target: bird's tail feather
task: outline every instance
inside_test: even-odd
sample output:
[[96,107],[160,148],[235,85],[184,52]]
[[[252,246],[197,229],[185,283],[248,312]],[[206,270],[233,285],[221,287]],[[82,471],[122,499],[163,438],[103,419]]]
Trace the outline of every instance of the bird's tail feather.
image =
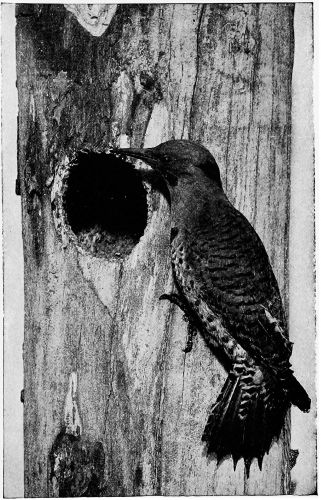
[[231,455],[233,459],[235,468],[239,459],[243,456],[247,475],[248,477],[252,461],[256,456],[261,469],[264,454],[268,453],[273,439],[279,437],[284,421],[287,410],[290,404],[281,392],[274,379],[264,372],[264,377],[260,383],[254,377],[253,372],[238,376],[231,371],[216,402],[213,406],[204,431],[202,439],[207,445],[207,453],[216,455],[218,462]]
[[287,380],[286,388],[288,392],[291,403],[297,406],[301,411],[306,412],[310,410],[311,401],[308,395],[305,390],[293,375]]

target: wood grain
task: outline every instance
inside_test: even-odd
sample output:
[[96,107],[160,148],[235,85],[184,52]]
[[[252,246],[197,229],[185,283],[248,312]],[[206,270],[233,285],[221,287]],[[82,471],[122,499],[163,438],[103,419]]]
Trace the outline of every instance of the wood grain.
[[85,449],[104,449],[104,473],[94,493],[102,496],[137,495],[287,494],[289,485],[288,429],[264,461],[263,473],[254,464],[249,481],[245,479],[243,463],[239,463],[234,473],[231,459],[218,467],[204,456],[201,437],[209,409],[221,389],[225,376],[224,370],[198,336],[191,354],[182,353],[188,328],[180,311],[157,298],[173,288],[169,250],[169,208],[164,198],[153,190],[148,194],[149,220],[143,236],[128,257],[111,261],[81,252],[71,239],[63,244],[54,224],[51,199],[55,176],[64,159],[83,147],[103,149],[110,144],[151,146],[170,138],[188,138],[199,141],[211,150],[217,158],[229,197],[247,216],[259,232],[271,257],[285,301],[287,292],[287,265],[291,83],[293,48],[293,7],[275,4],[195,5],[119,5],[107,31],[100,37],[91,37],[63,5],[17,5],[17,55],[19,106],[19,170],[22,201],[25,275],[25,331],[24,354],[25,386],[25,496],[53,496],[57,491],[48,457],[64,424],[64,411],[71,373],[77,373],[77,404],[82,426],[81,438]]

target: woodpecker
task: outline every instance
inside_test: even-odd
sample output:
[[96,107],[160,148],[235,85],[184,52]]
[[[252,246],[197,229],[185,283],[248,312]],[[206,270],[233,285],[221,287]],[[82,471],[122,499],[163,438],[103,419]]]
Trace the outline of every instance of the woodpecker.
[[248,477],[252,460],[256,457],[261,470],[264,454],[269,452],[272,442],[279,437],[289,407],[293,404],[306,413],[310,408],[310,400],[305,390],[295,378],[289,361],[292,351],[292,343],[288,340],[285,317],[278,285],[263,244],[254,229],[245,217],[234,208],[223,191],[219,168],[214,158],[208,150],[199,144],[186,140],[170,140],[153,148],[139,149],[113,149],[114,153],[141,159],[158,172],[165,182],[168,191],[171,213],[171,253],[173,273],[178,293],[161,296],[179,305],[201,332],[209,345],[219,350],[226,362],[228,377],[210,413],[202,438],[205,443],[208,455],[214,454],[219,462],[231,455],[235,466],[239,459],[243,457]]

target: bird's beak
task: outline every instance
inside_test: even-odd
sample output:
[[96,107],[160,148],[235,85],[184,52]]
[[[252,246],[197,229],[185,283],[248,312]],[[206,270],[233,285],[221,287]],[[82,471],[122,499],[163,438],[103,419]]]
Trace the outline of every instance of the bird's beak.
[[113,153],[128,156],[139,159],[145,162],[151,166],[153,168],[157,169],[160,163],[153,149],[145,148],[146,149],[134,148],[112,148],[111,151]]

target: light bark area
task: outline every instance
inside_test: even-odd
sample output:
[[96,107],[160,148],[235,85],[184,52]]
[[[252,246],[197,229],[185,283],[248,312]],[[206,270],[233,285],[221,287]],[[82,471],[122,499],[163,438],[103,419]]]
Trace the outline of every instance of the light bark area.
[[[89,451],[98,443],[104,470],[95,493],[103,496],[122,495],[198,495],[277,494],[289,492],[288,430],[263,461],[263,473],[253,463],[249,480],[240,461],[235,472],[230,458],[218,467],[205,457],[201,438],[209,410],[221,389],[227,374],[198,335],[191,353],[182,353],[188,328],[179,309],[157,298],[173,288],[169,248],[170,213],[166,200],[154,191],[149,196],[149,220],[142,238],[127,258],[110,261],[80,251],[72,240],[62,241],[54,226],[51,198],[58,167],[74,151],[84,147],[103,149],[110,145],[152,146],[171,138],[187,138],[201,142],[216,156],[229,199],[249,218],[264,241],[286,303],[288,277],[287,271],[291,81],[293,50],[293,6],[280,4],[168,5],[119,5],[105,34],[94,39],[62,5],[21,5],[17,7],[17,63],[19,102],[19,178],[22,200],[25,276],[25,331],[24,354],[25,395],[25,496],[54,496],[60,492],[51,472],[49,456],[54,443],[65,422],[66,399],[71,401],[81,428],[81,437]],[[71,376],[77,376],[77,388],[74,400],[69,393]]]

